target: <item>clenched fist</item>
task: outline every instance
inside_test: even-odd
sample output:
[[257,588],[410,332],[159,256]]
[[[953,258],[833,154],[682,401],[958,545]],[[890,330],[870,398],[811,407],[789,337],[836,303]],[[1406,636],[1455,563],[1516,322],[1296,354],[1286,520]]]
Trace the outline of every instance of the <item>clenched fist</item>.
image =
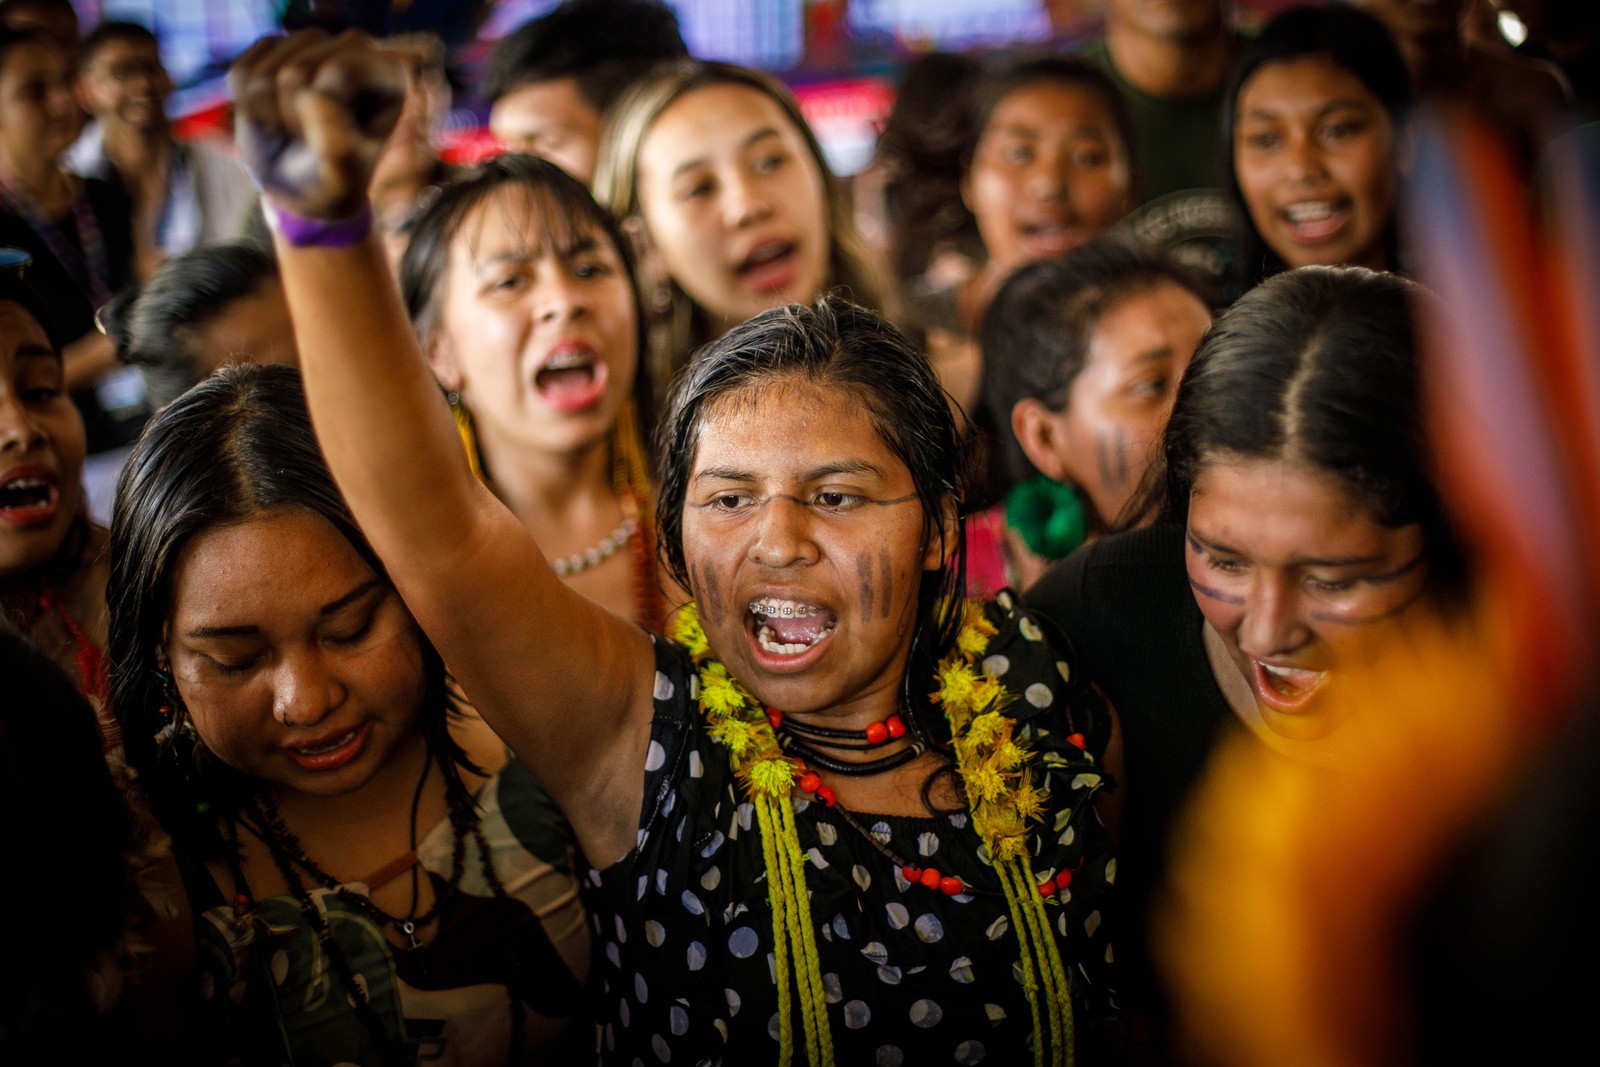
[[387,137],[395,126],[403,106],[408,75],[399,57],[376,48],[368,37],[351,31],[332,38],[318,31],[304,31],[285,37],[264,38],[237,59],[228,76],[235,107],[236,135],[241,159],[272,204],[307,219],[335,220],[352,216],[366,203],[368,183]]

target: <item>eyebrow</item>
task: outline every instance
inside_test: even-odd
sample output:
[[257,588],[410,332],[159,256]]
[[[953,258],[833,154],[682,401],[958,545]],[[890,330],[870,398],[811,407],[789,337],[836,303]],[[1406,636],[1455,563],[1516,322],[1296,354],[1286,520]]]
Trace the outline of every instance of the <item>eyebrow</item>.
[[[1384,557],[1380,555],[1312,558],[1299,558],[1292,561],[1291,565],[1336,568],[1368,564],[1381,561]],[[1241,556],[1246,554],[1225,544],[1197,534],[1191,530],[1186,532],[1186,537],[1192,546],[1198,549],[1203,548],[1220,554]]]
[[1134,356],[1130,362],[1138,364],[1173,358],[1174,353],[1171,346],[1163,346],[1145,351]]
[[61,362],[62,358],[61,354],[53,348],[33,342],[25,342],[18,347],[15,355],[15,359],[46,359],[56,362]]
[[[1319,118],[1326,116],[1330,112],[1346,108],[1363,111],[1370,111],[1370,105],[1360,100],[1352,98],[1337,98],[1319,105],[1313,112],[1313,116]],[[1261,119],[1276,120],[1285,116],[1281,110],[1265,108],[1257,106],[1241,116],[1242,120]]]
[[[739,146],[740,151],[747,150],[763,139],[780,136],[777,127],[768,126],[759,129],[746,138]],[[679,164],[672,172],[671,179],[675,180],[684,172],[709,164],[709,156],[698,156]]]
[[519,248],[473,260],[474,269],[481,273],[485,267],[503,264],[522,264],[536,260],[543,255],[547,246],[558,259],[566,260],[597,250],[600,244],[593,234],[581,234],[565,246],[556,246],[548,240],[536,248]]
[[[383,584],[375,577],[364,582],[345,594],[317,609],[319,616],[325,617],[335,614],[366,596]],[[192,639],[204,639],[251,635],[259,632],[259,626],[253,624],[236,626],[202,626],[186,631],[185,636]]]
[[[839,475],[855,475],[862,474],[882,477],[883,472],[879,467],[864,460],[840,460],[817,467],[800,476],[799,481],[808,483]],[[713,480],[737,482],[753,482],[759,479],[754,472],[728,466],[713,466],[697,472],[693,477],[692,481]]]

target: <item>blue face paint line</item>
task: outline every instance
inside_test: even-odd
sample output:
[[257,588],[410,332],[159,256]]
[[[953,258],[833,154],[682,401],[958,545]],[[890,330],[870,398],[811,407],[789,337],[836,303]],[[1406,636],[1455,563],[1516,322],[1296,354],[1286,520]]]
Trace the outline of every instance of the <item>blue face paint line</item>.
[[1389,584],[1412,572],[1425,563],[1428,554],[1424,551],[1402,566],[1392,571],[1359,579],[1363,582],[1370,585],[1382,585]]
[[[1353,616],[1324,611],[1311,611],[1308,617],[1316,621],[1329,622],[1344,625],[1359,626],[1370,625],[1393,619],[1407,610],[1420,599],[1429,590],[1425,583],[1417,589],[1413,594],[1395,607],[1376,614],[1363,616]],[[1415,564],[1408,564],[1406,569],[1411,569]]]
[[1235,605],[1242,605],[1246,602],[1244,597],[1228,593],[1203,584],[1191,577],[1188,582],[1194,590],[1210,599],[1216,600],[1220,602]]
[[[1246,603],[1246,599],[1242,596],[1225,592],[1219,589],[1204,584],[1192,577],[1187,580],[1194,590],[1207,598],[1233,605],[1242,605]],[[1188,548],[1196,554],[1204,554],[1204,547],[1186,530],[1185,537]]]

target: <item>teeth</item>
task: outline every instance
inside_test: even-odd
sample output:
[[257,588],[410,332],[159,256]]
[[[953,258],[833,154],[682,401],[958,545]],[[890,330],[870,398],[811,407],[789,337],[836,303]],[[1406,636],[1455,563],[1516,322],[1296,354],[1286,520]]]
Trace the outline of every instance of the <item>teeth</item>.
[[1313,674],[1320,673],[1297,668],[1276,666],[1264,663],[1259,665],[1267,672],[1276,676],[1286,678],[1306,674]]
[[590,365],[592,361],[586,354],[575,351],[565,351],[552,356],[543,367],[547,370],[561,370]]
[[49,487],[49,483],[45,480],[40,478],[21,478],[14,481],[7,483],[4,488],[11,489],[45,489]]
[[805,651],[829,637],[833,631],[833,626],[829,625],[811,643],[781,643],[775,640],[775,635],[770,627],[763,625],[758,629],[758,642],[766,652],[781,655],[796,655]]
[[802,618],[820,614],[825,610],[820,607],[801,603],[790,600],[781,600],[773,598],[766,598],[749,602],[748,609],[752,615],[769,617]]
[[1329,202],[1307,202],[1288,206],[1283,211],[1291,222],[1302,222],[1323,221],[1332,217],[1335,213],[1334,205]]
[[302,747],[295,749],[300,753],[313,756],[332,752],[350,742],[356,734],[358,730],[352,730],[346,734],[332,740],[324,745],[311,747]]

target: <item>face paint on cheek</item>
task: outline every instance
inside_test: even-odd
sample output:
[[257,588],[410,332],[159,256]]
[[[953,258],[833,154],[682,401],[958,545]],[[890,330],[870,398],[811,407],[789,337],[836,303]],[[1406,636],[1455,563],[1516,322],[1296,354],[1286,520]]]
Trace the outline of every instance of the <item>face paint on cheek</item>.
[[[1345,610],[1320,609],[1311,611],[1308,616],[1315,621],[1354,626],[1366,626],[1388,621],[1402,614],[1423,597],[1428,590],[1428,583],[1424,580],[1407,596],[1394,606],[1373,613],[1357,614],[1354,606]],[[1364,579],[1364,584],[1381,588],[1389,585],[1418,569],[1425,561],[1425,554],[1419,554],[1416,558],[1396,570]]]
[[[1201,595],[1218,602],[1233,605],[1243,605],[1246,601],[1245,597],[1235,594],[1229,593],[1201,582],[1190,574],[1188,580],[1191,588]],[[1185,537],[1187,546],[1190,552],[1199,555],[1204,551],[1201,546],[1192,535],[1186,532]]]
[[864,620],[871,617],[875,594],[872,572],[872,563],[870,557],[864,553],[856,557],[856,568],[861,584],[861,615]]
[[1102,487],[1107,490],[1119,490],[1126,485],[1128,478],[1126,437],[1120,427],[1114,427],[1109,431],[1101,430],[1096,433],[1096,456]]
[[894,579],[892,557],[887,547],[879,549],[879,562],[882,575],[882,599],[879,617],[886,619],[890,616],[893,596]]
[[714,616],[721,615],[722,605],[719,583],[710,565],[704,565],[695,570],[697,588],[696,593],[706,612]]

